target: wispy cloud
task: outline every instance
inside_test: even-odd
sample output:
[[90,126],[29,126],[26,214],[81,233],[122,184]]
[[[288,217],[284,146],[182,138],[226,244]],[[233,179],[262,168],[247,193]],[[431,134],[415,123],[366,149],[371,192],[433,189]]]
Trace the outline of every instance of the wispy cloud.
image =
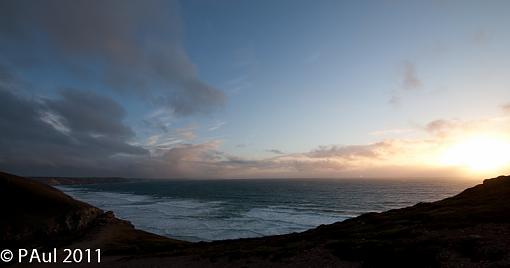
[[181,128],[177,128],[175,131],[179,137],[180,137],[185,140],[190,141],[194,140],[197,136],[195,133],[196,126],[189,126],[187,127]]
[[163,108],[159,108],[154,111],[153,111],[145,117],[142,121],[144,123],[145,127],[153,128],[163,132],[169,132],[175,120],[175,116],[173,111],[169,109]]
[[410,61],[406,60],[402,62],[402,64],[398,76],[400,87],[392,90],[390,98],[388,101],[389,104],[396,107],[400,105],[404,96],[408,93],[406,92],[414,91],[422,88],[423,84],[422,80],[418,76],[415,65],[416,64]]
[[193,142],[197,136],[195,132],[196,126],[189,126],[182,128],[176,128],[170,131],[166,132],[155,132],[158,134],[153,134],[149,136],[141,146],[145,148],[150,151],[153,156],[159,156],[165,153],[165,151],[187,143]]
[[280,154],[278,155],[286,154],[282,151],[277,149],[269,149],[265,151],[271,153],[275,154]]
[[469,39],[475,45],[480,47],[488,45],[491,41],[491,37],[487,31],[483,30],[479,30],[472,33]]
[[70,129],[69,128],[65,123],[62,117],[50,111],[42,111],[41,114],[41,120],[46,123],[53,127],[56,130],[66,135],[70,133]]
[[231,95],[236,95],[243,91],[248,89],[252,87],[253,86],[247,74],[244,74],[237,77],[233,78],[229,80],[225,83],[224,87],[227,93]]
[[510,114],[510,103],[505,103],[507,104],[504,104],[500,106],[501,110],[505,113]]
[[403,64],[402,81],[402,85],[403,89],[408,90],[412,90],[419,89],[422,85],[422,81],[418,78],[416,70],[415,64],[409,61],[405,61]]
[[423,128],[429,133],[435,137],[444,138],[456,138],[458,137],[467,136],[478,133],[507,133],[509,129],[510,117],[506,116],[501,117],[495,117],[466,120],[456,119],[439,119],[430,122]]
[[389,100],[388,101],[389,104],[395,107],[398,107],[399,106],[401,101],[401,97],[397,94],[399,93],[393,92]]
[[214,131],[219,129],[228,123],[224,121],[220,121],[218,122],[217,122],[208,128],[208,131]]

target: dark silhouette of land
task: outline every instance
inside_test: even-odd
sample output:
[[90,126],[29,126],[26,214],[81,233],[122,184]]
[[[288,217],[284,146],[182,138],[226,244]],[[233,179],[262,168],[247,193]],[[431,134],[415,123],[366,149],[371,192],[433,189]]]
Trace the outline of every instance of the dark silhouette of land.
[[113,214],[76,200],[49,186],[33,180],[0,172],[0,197],[2,213],[0,220],[0,248],[35,248],[101,248],[104,255],[102,264],[90,264],[81,266],[154,267],[510,267],[510,177],[503,176],[487,180],[482,184],[472,187],[453,197],[430,203],[420,203],[410,207],[379,213],[369,213],[345,221],[319,227],[306,232],[256,238],[193,243],[176,240],[136,230],[129,222],[115,218]]
[[90,184],[111,183],[116,183],[129,182],[134,180],[130,179],[118,177],[30,177],[37,181],[42,182],[46,184],[54,186],[59,185],[79,185]]

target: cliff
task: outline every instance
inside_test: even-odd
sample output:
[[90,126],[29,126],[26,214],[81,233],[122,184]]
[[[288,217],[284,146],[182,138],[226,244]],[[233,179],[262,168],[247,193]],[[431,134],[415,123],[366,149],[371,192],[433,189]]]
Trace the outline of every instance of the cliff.
[[129,222],[115,218],[112,212],[105,212],[100,209],[76,200],[56,189],[50,186],[34,180],[0,172],[0,208],[2,212],[0,219],[0,248],[41,248],[41,249],[67,246],[87,248],[93,247],[100,248],[107,253],[119,251],[133,253],[147,252],[151,247],[139,248],[138,243],[146,242],[154,246],[162,245],[166,248],[171,248],[175,245],[188,243],[167,238],[135,229]]

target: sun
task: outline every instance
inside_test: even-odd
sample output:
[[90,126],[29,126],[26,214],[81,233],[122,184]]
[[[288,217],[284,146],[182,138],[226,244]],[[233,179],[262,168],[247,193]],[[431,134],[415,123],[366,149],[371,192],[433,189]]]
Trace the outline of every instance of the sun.
[[497,136],[479,135],[466,138],[454,143],[446,148],[440,156],[440,161],[443,165],[460,167],[470,169],[468,170],[481,173],[498,171],[510,164],[510,140]]

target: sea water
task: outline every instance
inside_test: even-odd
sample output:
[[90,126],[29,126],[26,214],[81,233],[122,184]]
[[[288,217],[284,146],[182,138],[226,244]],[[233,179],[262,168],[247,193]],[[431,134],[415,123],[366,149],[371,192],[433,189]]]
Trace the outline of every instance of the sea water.
[[255,237],[304,231],[311,228],[340,221],[369,212],[377,212],[409,206],[421,202],[436,201],[455,194],[479,182],[444,179],[419,179],[399,180],[377,179],[255,179],[251,180],[142,180],[120,183],[63,186],[57,187],[77,199],[89,203],[102,209],[113,211],[118,217],[132,222],[137,228],[173,238],[191,241],[203,241]]

